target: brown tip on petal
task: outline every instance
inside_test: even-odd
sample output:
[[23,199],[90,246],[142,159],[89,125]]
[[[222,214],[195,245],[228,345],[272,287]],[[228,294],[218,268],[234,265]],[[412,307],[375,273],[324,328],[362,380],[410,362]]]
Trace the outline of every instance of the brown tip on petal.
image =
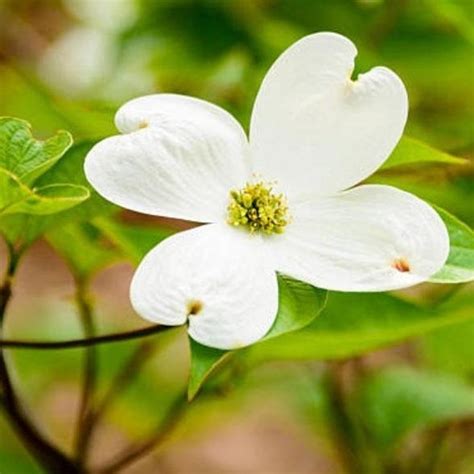
[[139,122],[138,127],[138,129],[142,129],[148,127],[148,125],[149,125],[147,121],[143,120],[144,121]]
[[410,266],[408,262],[405,258],[397,258],[399,259],[395,259],[392,263],[392,267],[399,271],[403,273],[405,272],[409,272],[410,270]]
[[189,315],[196,315],[200,313],[203,307],[203,303],[201,301],[197,300],[190,300],[187,306],[188,314]]

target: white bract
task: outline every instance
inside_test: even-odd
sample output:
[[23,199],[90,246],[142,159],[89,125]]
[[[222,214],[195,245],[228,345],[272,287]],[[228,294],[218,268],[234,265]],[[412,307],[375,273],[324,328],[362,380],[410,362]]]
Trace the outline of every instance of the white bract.
[[405,87],[397,75],[387,68],[377,67],[353,81],[351,77],[357,48],[347,38],[333,33],[318,33],[301,39],[282,54],[267,73],[257,96],[251,120],[249,141],[237,121],[223,109],[198,99],[172,94],[151,95],[127,102],[116,114],[116,125],[122,134],[102,140],[88,154],[85,165],[86,177],[102,196],[119,205],[138,212],[199,222],[207,224],[172,236],[151,250],[141,263],[131,284],[131,302],[138,313],[149,321],[169,325],[188,324],[190,337],[205,345],[226,350],[246,346],[262,338],[272,326],[278,310],[277,272],[331,290],[368,292],[399,289],[425,281],[444,264],[450,247],[446,227],[433,209],[417,197],[389,186],[363,185],[349,189],[373,173],[389,156],[402,134],[407,117],[408,103]]

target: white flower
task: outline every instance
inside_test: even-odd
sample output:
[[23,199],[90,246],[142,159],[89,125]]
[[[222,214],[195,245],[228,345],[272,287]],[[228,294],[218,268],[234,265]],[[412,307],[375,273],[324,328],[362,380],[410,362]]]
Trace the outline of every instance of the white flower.
[[429,205],[412,195],[389,186],[363,185],[348,190],[371,174],[386,160],[401,136],[407,117],[408,102],[404,84],[391,70],[379,66],[351,81],[356,48],[347,38],[333,33],[319,33],[303,38],[283,53],[266,75],[257,97],[252,116],[249,142],[239,124],[226,111],[199,99],[169,94],[151,95],[127,102],[116,114],[116,125],[122,134],[102,140],[88,154],[85,165],[86,176],[101,195],[120,206],[142,213],[190,220],[207,224],[168,238],[152,250],[141,263],[131,284],[131,302],[138,313],[148,320],[168,325],[189,324],[189,335],[202,344],[223,349],[233,349],[253,343],[265,335],[274,322],[278,307],[277,271],[321,288],[344,291],[381,291],[404,288],[426,280],[444,264],[449,250],[448,233],[441,219]]

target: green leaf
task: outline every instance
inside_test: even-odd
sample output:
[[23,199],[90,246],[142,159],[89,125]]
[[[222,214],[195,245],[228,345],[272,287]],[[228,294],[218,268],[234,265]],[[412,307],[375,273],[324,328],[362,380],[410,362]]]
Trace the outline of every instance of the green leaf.
[[427,365],[441,371],[451,373],[464,378],[468,381],[474,379],[474,319],[465,322],[440,329],[425,335],[419,343],[419,352],[423,359],[425,367]]
[[52,246],[66,261],[70,267],[73,274],[78,278],[83,280],[91,277],[94,273],[120,258],[116,250],[111,248],[109,243],[105,241],[102,234],[92,225],[84,222],[74,222],[69,224],[55,228],[46,234],[46,239]]
[[89,192],[87,188],[80,186],[65,184],[50,185],[31,189],[20,181],[15,175],[4,169],[0,169],[0,217],[13,214],[23,214],[44,215],[56,213],[72,207],[80,203],[89,197]]
[[232,352],[213,348],[205,346],[189,338],[191,355],[191,362],[188,386],[188,400],[190,401],[194,399],[203,384],[213,371],[222,365],[232,354]]
[[305,283],[280,274],[278,276],[279,298],[279,308],[277,316],[273,325],[262,341],[268,340],[289,332],[296,331],[308,325],[319,315],[326,305],[328,296],[328,291],[317,288]]
[[0,219],[0,231],[9,242],[19,245],[26,246],[32,242],[47,231],[71,222],[88,221],[98,216],[110,214],[118,209],[98,195],[91,187],[84,176],[83,165],[85,156],[95,142],[88,141],[76,145],[66,152],[65,156],[34,183],[35,187],[44,188],[56,183],[65,183],[76,186],[86,188],[90,194],[89,198],[73,208],[47,216],[24,215],[20,214],[6,215]]
[[[257,347],[265,341],[270,340],[289,332],[296,331],[310,324],[321,312],[326,304],[328,292],[299,281],[294,280],[284,275],[278,275],[279,297],[279,309],[273,326],[263,339],[252,347]],[[191,369],[188,388],[188,396],[190,400],[198,393],[199,389],[215,368],[220,366],[223,361],[236,351],[225,351],[207,347],[191,340]],[[249,350],[245,348],[238,351],[244,351]]]
[[430,278],[430,281],[438,283],[453,283],[468,282],[474,280],[474,232],[468,226],[446,211],[436,206],[434,206],[446,225],[449,234],[450,242],[450,252],[446,264],[435,275]]
[[69,132],[64,131],[60,131],[54,136],[45,141],[35,140],[32,136],[30,125],[26,122],[19,119],[7,117],[0,117],[0,168],[8,171],[15,176],[23,183],[27,185],[31,184],[55,164],[72,144],[73,140]]
[[394,367],[369,377],[359,388],[357,396],[357,403],[358,411],[365,413],[361,419],[365,425],[366,430],[376,447],[383,450],[391,447],[404,436],[414,430],[432,426],[450,420],[474,414],[474,392],[472,388],[455,378],[425,373],[405,367]]
[[468,163],[468,160],[456,157],[436,149],[418,140],[406,136],[402,137],[397,146],[385,163],[382,165],[381,170],[391,168],[397,166],[419,163],[434,162],[450,164],[464,164]]
[[84,141],[73,146],[58,163],[39,179],[35,183],[36,186],[44,186],[56,183],[65,183],[77,185],[85,187],[90,191],[90,198],[84,203],[57,217],[61,217],[62,221],[85,220],[89,220],[100,215],[109,214],[118,208],[98,195],[86,179],[84,172],[84,161],[87,154],[95,143],[94,141]]
[[134,225],[121,223],[107,218],[102,218],[94,221],[94,225],[102,231],[107,238],[121,249],[126,256],[131,259],[134,263],[138,264],[148,252],[160,242],[174,233],[173,230],[160,227],[155,227],[140,225]]
[[474,296],[470,295],[462,295],[436,308],[425,308],[406,302],[387,294],[357,294],[332,292],[329,297],[323,314],[307,327],[300,331],[262,342],[249,348],[246,355],[250,363],[259,363],[266,360],[284,359],[295,360],[339,359],[356,356],[383,346],[395,343],[432,330],[474,318],[472,308]]
[[89,195],[87,188],[64,182],[52,180],[42,185],[37,183],[38,178],[43,175],[61,158],[72,143],[72,138],[69,133],[63,131],[45,141],[38,141],[32,137],[30,125],[22,120],[3,116],[0,120],[0,219],[6,215],[21,214],[45,215],[56,213],[72,207],[87,199]]
[[90,276],[110,263],[124,257],[131,260],[135,263],[139,263],[146,253],[162,240],[174,232],[171,230],[160,228],[126,224],[115,221],[109,217],[100,217],[90,222],[73,222],[63,226],[53,228],[46,235],[47,239],[58,252],[65,258],[74,274],[82,278]]

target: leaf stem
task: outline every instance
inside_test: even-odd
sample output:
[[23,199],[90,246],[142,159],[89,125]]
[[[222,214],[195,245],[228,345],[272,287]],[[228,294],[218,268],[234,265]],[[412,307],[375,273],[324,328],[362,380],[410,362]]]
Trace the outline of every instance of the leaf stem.
[[118,342],[142,338],[176,328],[176,326],[171,326],[155,325],[146,328],[118,333],[96,336],[88,338],[76,339],[61,341],[36,341],[16,340],[0,339],[0,348],[21,349],[43,349],[47,350],[70,349],[86,347],[93,345]]
[[[84,356],[84,362],[82,386],[80,402],[80,406],[78,414],[74,451],[78,464],[82,466],[87,462],[87,451],[86,447],[88,443],[89,432],[87,428],[91,414],[91,406],[95,391],[97,379],[97,347],[93,345],[87,347]],[[76,293],[75,298],[79,313],[85,337],[91,338],[95,336],[95,324],[94,324],[92,308],[87,298],[86,291],[86,282],[81,279],[76,279]]]
[[[350,402],[349,394],[348,379],[347,375],[356,376],[360,368],[360,360],[356,358],[328,363],[327,386],[331,410],[333,416],[336,438],[339,442],[340,450],[343,462],[348,472],[355,474],[381,474],[382,468],[374,452],[370,448],[364,432]],[[356,373],[350,374],[351,371]]]
[[136,347],[129,359],[115,377],[106,393],[100,402],[94,408],[90,410],[89,415],[85,421],[83,426],[84,434],[83,455],[86,459],[90,444],[94,430],[97,425],[113,403],[116,398],[120,395],[139,373],[139,371],[153,353],[156,348],[154,341],[144,341]]
[[187,394],[185,392],[178,395],[169,409],[164,419],[156,428],[149,438],[132,446],[108,465],[104,467],[91,471],[95,474],[112,474],[117,472],[136,461],[140,458],[147,454],[159,444],[165,441],[182,419],[186,413],[189,405],[187,401]]

